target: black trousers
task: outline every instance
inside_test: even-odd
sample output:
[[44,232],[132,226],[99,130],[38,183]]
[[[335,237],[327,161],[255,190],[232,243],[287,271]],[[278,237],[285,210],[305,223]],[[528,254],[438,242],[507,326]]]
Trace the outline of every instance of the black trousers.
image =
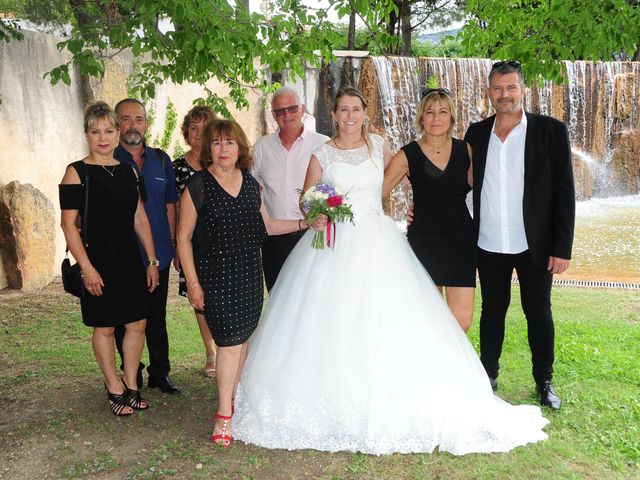
[[304,233],[303,231],[288,234],[275,236],[269,236],[262,246],[262,261],[265,279],[265,283],[268,291],[270,291],[277,279],[279,273],[288,256]]
[[[149,294],[149,312],[145,331],[146,343],[149,354],[150,364],[147,368],[148,373],[150,377],[159,378],[163,377],[168,374],[170,370],[168,338],[166,324],[166,308],[168,292],[169,276],[171,266],[159,272],[160,276],[159,285],[153,292]],[[121,361],[123,361],[122,344],[125,332],[125,326],[120,326],[115,328],[115,334],[116,346],[120,355]]]
[[527,321],[528,339],[532,357],[532,373],[536,382],[550,381],[553,373],[555,332],[551,309],[551,289],[553,275],[547,270],[534,266],[529,250],[518,254],[503,254],[489,252],[479,248],[478,267],[482,298],[482,306],[480,322],[480,347],[482,364],[490,377],[497,378],[499,371],[499,361],[502,350],[505,331],[505,318],[510,302],[512,271],[516,270],[520,285],[521,304]]

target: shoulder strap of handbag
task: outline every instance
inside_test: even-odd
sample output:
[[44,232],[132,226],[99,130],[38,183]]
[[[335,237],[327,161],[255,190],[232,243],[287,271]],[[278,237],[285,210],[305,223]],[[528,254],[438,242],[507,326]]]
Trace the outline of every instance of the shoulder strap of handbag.
[[[81,236],[83,245],[86,249],[88,246],[88,237],[87,233],[88,223],[89,190],[89,177],[88,172],[83,161],[81,160],[72,164],[78,173],[81,179],[81,182],[84,186],[84,208],[82,217]],[[65,253],[68,253],[69,249],[67,244]]]
[[88,246],[88,222],[89,200],[89,186],[90,178],[84,162],[80,161],[79,163],[84,174],[84,207],[82,219],[82,225],[81,236],[85,250]]
[[[140,194],[143,202],[146,203],[147,199],[147,193],[144,181],[144,177],[142,176],[140,171],[138,175],[138,185]],[[154,147],[153,149],[156,153],[161,163],[161,167],[164,174],[166,175],[166,162],[167,154],[160,148]]]

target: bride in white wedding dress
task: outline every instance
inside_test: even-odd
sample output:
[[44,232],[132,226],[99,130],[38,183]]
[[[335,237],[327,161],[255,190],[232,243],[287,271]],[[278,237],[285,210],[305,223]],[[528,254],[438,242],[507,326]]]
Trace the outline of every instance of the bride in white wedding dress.
[[474,452],[504,452],[518,446],[548,438],[542,429],[548,423],[537,406],[513,406],[494,396],[487,376],[474,349],[393,220],[384,215],[381,204],[381,191],[385,161],[391,156],[382,137],[366,134],[364,102],[357,90],[349,89],[339,92],[333,114],[340,134],[314,154],[309,169],[304,189],[321,179],[348,193],[356,224],[338,224],[335,248],[311,249],[312,230],[299,241],[280,273],[259,326],[249,342],[249,353],[237,393],[233,428],[236,439],[268,448],[360,451],[374,454],[445,451],[458,455]]

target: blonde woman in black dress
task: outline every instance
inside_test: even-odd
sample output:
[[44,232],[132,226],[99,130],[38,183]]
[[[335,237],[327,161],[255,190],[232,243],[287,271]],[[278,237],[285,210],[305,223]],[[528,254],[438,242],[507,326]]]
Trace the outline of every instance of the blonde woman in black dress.
[[[86,295],[81,300],[83,324],[93,327],[92,346],[103,375],[111,412],[119,416],[131,415],[134,411],[147,409],[150,405],[141,398],[139,391],[127,387],[136,385],[136,377],[143,347],[148,308],[146,291],[152,292],[159,283],[159,272],[149,223],[139,195],[137,176],[131,167],[120,163],[112,155],[119,141],[118,119],[106,103],[98,102],[89,106],[85,112],[84,129],[90,152],[87,157],[68,166],[60,186],[61,224],[69,250],[81,267]],[[124,356],[124,378],[120,378],[115,370],[114,327],[121,325],[126,328],[123,344]],[[78,227],[84,209],[85,173],[89,178],[87,245],[85,249]],[[143,265],[136,236],[147,253],[149,265]]]
[[445,292],[447,303],[465,333],[470,327],[473,319],[477,256],[475,231],[465,199],[472,186],[471,150],[467,143],[451,136],[455,121],[455,108],[449,90],[442,88],[424,90],[417,112],[416,129],[423,137],[406,145],[394,156],[385,170],[383,195],[388,194],[406,174],[411,182],[414,202],[413,219],[407,230],[408,240],[414,252],[440,290]]
[[[185,141],[191,148],[184,156],[176,159],[173,163],[177,192],[179,197],[184,190],[188,179],[203,167],[200,162],[200,156],[202,145],[202,136],[205,125],[217,118],[215,112],[207,106],[195,106],[185,115],[181,129]],[[205,367],[201,370],[206,377],[214,378],[216,374],[216,352],[215,343],[205,319],[203,310],[194,309],[195,315],[206,352]],[[181,268],[178,253],[174,258],[174,264],[179,273],[179,295],[187,297],[186,279]],[[179,200],[177,207],[179,213]]]

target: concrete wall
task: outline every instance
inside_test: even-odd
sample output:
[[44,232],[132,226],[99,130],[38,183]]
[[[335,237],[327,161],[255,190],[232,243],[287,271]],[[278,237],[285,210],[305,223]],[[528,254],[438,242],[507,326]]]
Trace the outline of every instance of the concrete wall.
[[[68,60],[68,56],[58,51],[55,45],[61,40],[57,37],[24,31],[24,40],[20,42],[0,43],[0,95],[2,99],[0,110],[0,183],[4,185],[14,180],[24,184],[29,183],[44,193],[55,205],[59,205],[57,187],[67,164],[84,156],[86,151],[82,125],[82,104],[78,79],[72,76],[71,86],[62,85],[52,86],[42,77],[46,72]],[[57,229],[56,242],[56,266],[61,262],[64,250],[64,240],[61,229]],[[0,271],[0,289],[7,286],[4,271]],[[59,224],[59,209],[56,209],[56,224]]]
[[[56,49],[56,44],[62,40],[54,36],[24,30],[24,40],[20,42],[0,43],[0,94],[2,101],[0,108],[0,186],[16,180],[24,184],[31,183],[56,205],[56,226],[60,221],[58,194],[58,184],[68,164],[84,157],[88,153],[82,127],[84,100],[83,90],[79,77],[73,72],[71,86],[60,84],[52,87],[43,75],[55,67],[68,61],[69,55]],[[174,103],[178,120],[168,152],[172,155],[176,141],[184,145],[179,127],[184,116],[191,107],[194,99],[204,96],[204,88],[190,84],[177,85],[167,82],[158,86],[156,96],[147,106],[155,110],[155,122],[150,134],[151,139],[162,136],[167,105],[169,100]],[[131,69],[132,56],[124,51],[107,66],[103,81],[91,81],[88,89],[96,100],[103,100],[112,105],[126,94],[126,78]],[[244,128],[251,143],[276,127],[269,112],[265,113],[261,96],[258,92],[248,92],[249,110],[238,111],[230,100],[227,106],[234,117]],[[291,84],[299,93],[309,112],[314,112],[317,89],[317,70],[310,68],[305,80]],[[56,243],[55,274],[64,255],[65,243],[61,228],[56,228]],[[229,91],[218,82],[210,82],[207,87],[225,99]],[[0,289],[7,287],[5,272],[0,260]],[[315,119],[309,114],[304,123],[310,128],[315,128]]]

